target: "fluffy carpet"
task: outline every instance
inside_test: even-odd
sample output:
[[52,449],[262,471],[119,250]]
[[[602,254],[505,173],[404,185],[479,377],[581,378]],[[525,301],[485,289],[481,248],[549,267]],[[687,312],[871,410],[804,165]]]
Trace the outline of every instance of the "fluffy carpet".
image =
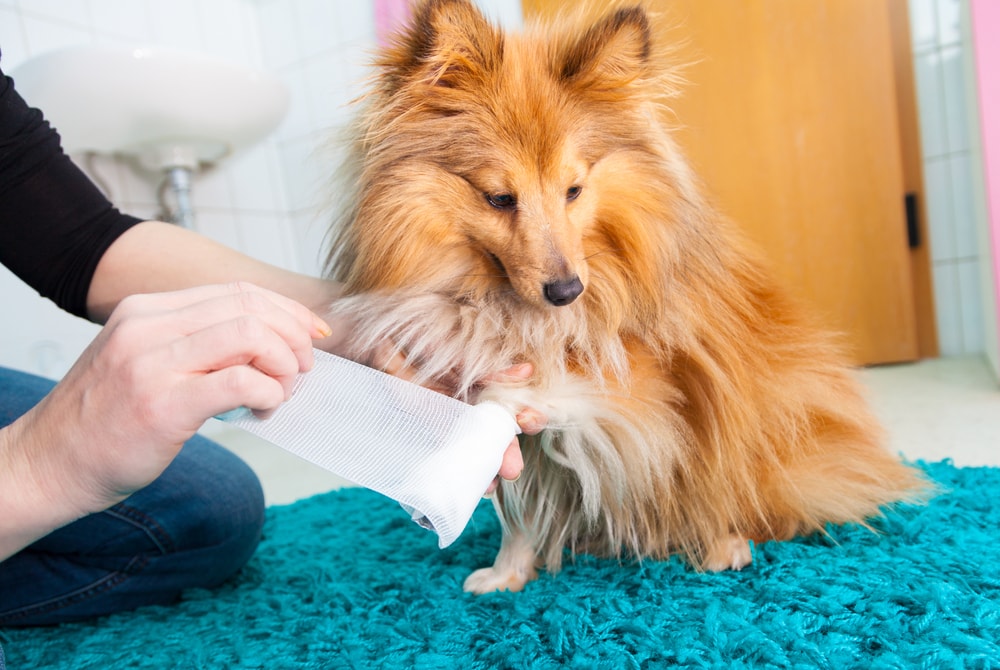
[[33,630],[6,630],[0,633],[10,670],[142,668],[609,668],[711,667],[846,668],[1000,668],[1000,468],[960,468],[940,462],[923,466],[946,491],[926,506],[895,509],[873,523],[879,534],[854,526],[829,528],[829,534],[755,546],[755,563],[738,573],[698,574],[678,560],[633,564],[582,557],[557,576],[544,575],[520,594],[465,595],[460,588],[466,573],[491,561],[500,536],[490,505],[483,503],[460,541],[439,552],[433,535],[417,528],[393,502],[361,489],[333,492],[269,511],[264,540],[251,564],[234,580],[219,590],[190,592],[177,606],[149,608],[88,623]]

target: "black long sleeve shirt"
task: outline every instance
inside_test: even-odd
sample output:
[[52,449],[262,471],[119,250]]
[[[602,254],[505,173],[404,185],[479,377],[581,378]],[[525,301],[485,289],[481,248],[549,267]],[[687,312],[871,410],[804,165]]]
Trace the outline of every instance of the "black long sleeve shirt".
[[30,108],[15,90],[13,80],[0,71],[0,262],[33,288],[65,310],[79,316],[87,317],[86,300],[89,287],[100,258],[117,237],[141,220],[118,211],[62,150],[59,136],[37,109]]

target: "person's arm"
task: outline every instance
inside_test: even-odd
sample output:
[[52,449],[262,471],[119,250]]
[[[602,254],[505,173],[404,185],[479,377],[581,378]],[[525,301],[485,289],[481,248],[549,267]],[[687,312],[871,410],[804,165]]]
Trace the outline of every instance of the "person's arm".
[[334,282],[289,271],[253,258],[197,233],[171,224],[154,221],[146,221],[135,225],[120,235],[103,254],[94,273],[87,295],[87,314],[92,321],[103,323],[122,298],[132,294],[168,291],[202,285],[247,281],[298,301],[320,315],[326,312],[330,303],[340,295],[340,285]]
[[122,300],[104,328],[54,389],[25,415],[0,430],[0,560],[64,524],[117,503],[155,479],[202,424],[211,417],[242,405],[267,414],[289,398],[295,376],[313,366],[312,340],[330,335],[325,323],[299,303],[247,283],[230,283],[163,293],[131,296]]

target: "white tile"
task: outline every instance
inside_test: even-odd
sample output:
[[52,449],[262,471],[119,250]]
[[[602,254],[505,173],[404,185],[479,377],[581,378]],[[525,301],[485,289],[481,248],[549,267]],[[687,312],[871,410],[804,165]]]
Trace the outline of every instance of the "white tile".
[[924,179],[926,207],[931,259],[936,262],[953,260],[956,256],[952,198],[952,178],[948,159],[936,158],[924,162]]
[[77,0],[22,0],[20,4],[21,11],[27,16],[39,17],[86,28],[90,27],[90,17],[88,3]]
[[229,210],[233,209],[234,202],[229,180],[226,173],[227,165],[224,158],[219,164],[198,170],[193,176],[191,187],[191,199],[196,210],[204,208],[224,209]]
[[978,353],[983,353],[985,348],[983,314],[983,306],[981,292],[981,284],[980,265],[977,260],[962,261],[957,264],[957,269],[959,284],[961,316],[962,320],[963,352],[967,354]]
[[951,224],[954,230],[955,250],[955,258],[976,258],[989,252],[981,247],[975,211],[974,192],[972,182],[972,159],[970,153],[962,153],[951,156],[946,162],[951,181]]
[[260,11],[258,3],[242,0],[237,0],[243,16],[243,29],[246,45],[249,50],[247,64],[259,69],[268,71],[274,68],[265,61],[261,32],[262,24],[260,18]]
[[295,4],[295,25],[299,43],[299,54],[301,58],[308,59],[335,48],[344,41],[343,33],[350,28],[341,24],[340,12],[342,7],[353,3],[330,2],[329,0],[298,0]]
[[291,229],[297,252],[298,267],[299,271],[312,276],[322,276],[328,242],[329,217],[316,210],[303,210],[292,215],[291,222]]
[[329,136],[335,135],[359,113],[357,101],[368,89],[373,71],[370,53],[356,46],[349,45],[308,62],[304,72],[314,129],[322,132]]
[[297,32],[294,3],[282,1],[261,2],[259,6],[258,17],[264,64],[271,69],[284,68],[301,60],[300,45]]
[[961,355],[964,351],[964,341],[962,325],[961,300],[958,273],[954,262],[940,262],[932,264],[932,273],[938,337],[941,356]]
[[341,50],[341,58],[344,65],[343,74],[343,84],[345,88],[343,94],[344,102],[351,102],[368,90],[371,84],[371,80],[377,73],[373,60],[372,51],[374,47],[366,48],[359,44],[357,45],[348,45]]
[[346,65],[340,53],[333,52],[307,61],[305,67],[306,92],[312,121],[315,130],[326,130],[345,117],[347,105],[357,91],[351,89]]
[[22,17],[28,51],[33,56],[57,49],[84,44],[92,44],[94,41],[92,32],[89,28],[46,19],[41,19],[25,13]]
[[0,6],[0,51],[0,67],[8,75],[19,65],[28,58],[28,50],[22,25],[20,13],[10,7]]
[[909,0],[909,13],[912,47],[915,52],[923,51],[936,46],[938,42],[937,37],[937,10],[935,0]]
[[198,0],[170,0],[170,2],[152,2],[148,5],[152,27],[152,38],[157,44],[189,51],[205,52],[206,40],[200,19],[199,4]]
[[[117,166],[117,176],[120,193],[116,193],[116,197],[135,206],[140,206],[143,211],[158,211],[159,205],[157,194],[164,177],[162,173],[149,170],[141,167],[137,162],[130,159],[120,158],[111,159],[102,157],[97,165],[104,165],[106,160],[114,160]],[[137,216],[136,212],[130,212]]]
[[509,30],[519,30],[523,24],[523,17],[521,4],[520,0],[476,0],[476,3],[487,17],[498,24]]
[[198,6],[203,33],[205,37],[204,50],[229,61],[253,68],[261,67],[262,62],[257,53],[252,49],[253,35],[247,25],[256,20],[244,12],[245,4],[239,0],[212,0],[212,2],[202,2]]
[[957,43],[961,41],[963,36],[962,23],[962,14],[961,5],[963,0],[937,0],[938,16],[938,42],[942,45],[949,45]]
[[98,331],[98,326],[64,312],[49,301],[44,299],[5,268],[0,265],[0,293],[3,297],[5,316],[16,318],[17,328],[0,328],[0,365],[23,370],[51,378],[59,378],[65,373]]
[[275,137],[281,141],[297,139],[312,132],[315,126],[312,119],[307,85],[303,65],[296,65],[279,70],[275,73],[287,87],[289,92],[289,107],[285,117],[275,132]]
[[297,266],[296,251],[288,220],[275,214],[262,214],[250,212],[239,212],[237,216],[237,226],[243,252],[250,256],[279,267],[294,270]]
[[949,152],[964,151],[970,149],[970,137],[968,125],[969,113],[966,105],[967,93],[965,64],[963,58],[963,47],[959,45],[941,49],[941,59],[942,91],[945,113],[944,117],[947,147]]
[[322,167],[317,159],[317,148],[321,138],[316,135],[309,135],[298,139],[278,142],[278,148],[289,206],[291,210],[313,209],[322,205],[323,188],[329,177],[326,168]]
[[235,213],[228,211],[207,209],[205,210],[195,210],[195,230],[200,233],[234,249],[242,251],[241,239],[238,227],[238,223]]
[[914,67],[922,151],[925,157],[941,156],[948,151],[947,142],[942,68],[940,54],[937,50],[916,55],[914,59]]
[[90,0],[90,12],[95,32],[100,36],[113,36],[133,44],[147,44],[151,39],[151,23],[147,10],[146,3],[133,0]]
[[376,42],[375,12],[373,0],[358,1],[338,3],[338,12],[337,21],[342,44],[365,44],[374,46]]
[[284,191],[278,163],[276,147],[273,142],[267,142],[227,159],[226,171],[229,178],[234,207],[238,210],[277,211],[285,209]]

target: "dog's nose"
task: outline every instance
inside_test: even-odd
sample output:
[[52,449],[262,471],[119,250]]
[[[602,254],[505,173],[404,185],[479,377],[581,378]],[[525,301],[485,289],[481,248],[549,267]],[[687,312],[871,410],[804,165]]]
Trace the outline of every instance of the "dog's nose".
[[564,306],[571,303],[583,292],[584,288],[582,283],[578,276],[574,276],[573,279],[556,281],[544,285],[544,294],[549,303],[555,306]]

